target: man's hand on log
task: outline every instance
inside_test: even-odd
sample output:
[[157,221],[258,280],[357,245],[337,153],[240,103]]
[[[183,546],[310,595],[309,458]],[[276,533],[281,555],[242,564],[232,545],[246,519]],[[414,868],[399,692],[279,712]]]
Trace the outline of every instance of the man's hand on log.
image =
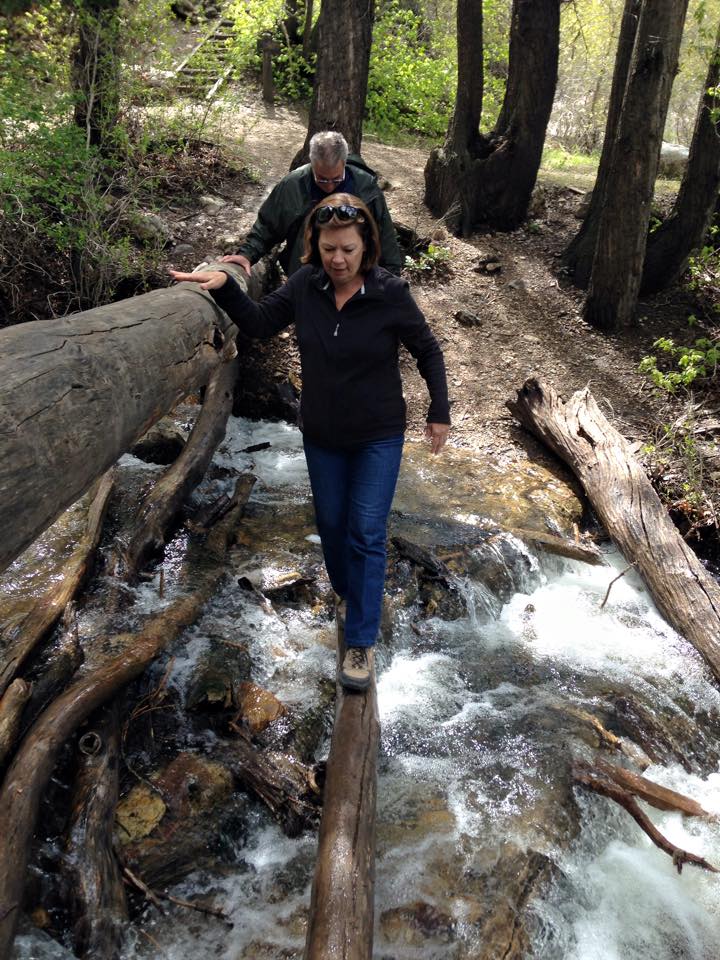
[[220,262],[226,262],[238,264],[243,268],[249,278],[251,275],[251,264],[248,258],[243,255],[226,255],[220,258]]
[[424,431],[425,437],[431,442],[431,453],[438,454],[445,444],[447,440],[450,428],[448,424],[436,423],[427,423]]
[[176,282],[182,282],[186,281],[198,283],[203,290],[207,290],[218,289],[224,285],[228,276],[225,272],[219,271],[202,271],[191,273],[186,273],[170,270],[169,273]]

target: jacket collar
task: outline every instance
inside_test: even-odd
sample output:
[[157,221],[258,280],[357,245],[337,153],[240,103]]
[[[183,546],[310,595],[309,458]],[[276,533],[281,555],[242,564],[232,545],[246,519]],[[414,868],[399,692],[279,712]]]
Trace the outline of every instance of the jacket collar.
[[[384,286],[380,271],[377,267],[372,267],[366,274],[362,291],[362,295],[369,300],[383,300],[385,295]],[[332,282],[322,267],[315,267],[311,275],[311,282],[316,289],[321,290],[329,290]]]

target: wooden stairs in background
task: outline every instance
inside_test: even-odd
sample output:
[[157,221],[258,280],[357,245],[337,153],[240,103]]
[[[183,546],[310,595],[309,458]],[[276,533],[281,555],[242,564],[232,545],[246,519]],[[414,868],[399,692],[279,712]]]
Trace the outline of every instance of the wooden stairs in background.
[[205,100],[211,99],[230,76],[234,66],[229,62],[226,41],[233,36],[234,21],[222,16],[213,26],[210,31],[175,68],[174,73],[178,91]]

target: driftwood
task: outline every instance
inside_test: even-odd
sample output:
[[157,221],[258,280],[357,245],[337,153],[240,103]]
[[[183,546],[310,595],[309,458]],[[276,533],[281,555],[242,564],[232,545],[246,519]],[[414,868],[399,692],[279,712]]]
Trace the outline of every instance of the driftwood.
[[298,836],[303,830],[316,824],[319,816],[320,792],[313,768],[283,753],[268,750],[258,751],[240,729],[236,728],[240,735],[227,750],[215,754],[232,772],[238,783],[257,796],[269,809],[289,837]]
[[[370,960],[373,951],[375,826],[376,798],[376,760],[380,733],[374,675],[366,693],[346,692],[338,682],[335,720],[324,789],[323,812],[319,834],[318,853],[312,889],[309,922],[303,960]],[[338,626],[338,665],[342,662],[345,648],[343,630]]]
[[13,747],[19,731],[22,712],[31,694],[31,686],[23,680],[18,678],[9,687],[0,700],[0,770]]
[[553,389],[535,379],[529,379],[508,406],[517,419],[562,458],[577,476],[601,521],[627,561],[634,564],[646,583],[660,611],[673,627],[691,642],[708,664],[716,679],[720,680],[720,587],[704,568],[676,529],[642,469],[632,455],[629,443],[607,422],[588,389],[577,392],[564,404]]
[[[207,294],[188,282],[60,319],[16,325],[0,331],[0,528],[4,531],[0,551],[0,572],[150,428],[186,394],[206,383],[219,364],[235,355],[235,328]],[[247,279],[230,265],[223,265],[246,287]]]
[[64,688],[82,664],[84,659],[84,654],[74,624],[74,610],[72,605],[67,608],[62,631],[57,640],[46,653],[46,661],[39,675],[33,680],[31,696],[23,712],[19,739],[21,739],[38,717]]
[[544,552],[584,562],[593,565],[603,565],[605,561],[601,552],[595,544],[586,540],[578,541],[546,533],[518,528],[510,528],[509,532],[524,542],[535,544]]
[[109,471],[99,483],[87,516],[86,529],[63,568],[59,582],[50,587],[44,596],[40,598],[26,617],[2,638],[5,642],[0,669],[0,697],[11,682],[30,654],[58,620],[89,574],[102,530],[103,522],[114,481],[113,472]]
[[20,907],[31,838],[43,791],[49,779],[62,746],[82,722],[130,681],[136,678],[180,632],[196,620],[224,573],[222,564],[209,562],[222,557],[230,542],[252,487],[252,478],[242,477],[238,480],[234,507],[210,533],[193,570],[193,592],[176,600],[160,612],[148,618],[139,633],[111,637],[104,645],[105,649],[120,651],[80,677],[49,706],[27,734],[6,774],[0,794],[0,821],[4,828],[0,836],[0,957],[8,956],[14,936]]
[[690,817],[701,817],[707,819],[715,819],[714,815],[705,810],[700,804],[685,795],[655,783],[632,771],[599,759],[595,761],[595,769],[602,775],[607,777],[623,788],[652,806],[663,811],[676,811]]
[[119,716],[116,702],[101,711],[96,723],[80,739],[78,746],[79,762],[64,861],[66,878],[74,912],[73,941],[76,953],[81,957],[115,960],[119,957],[123,936],[123,925],[127,918],[127,909],[121,873],[113,849],[113,823],[118,795],[120,742]]
[[237,362],[233,359],[215,371],[206,391],[203,404],[189,439],[176,461],[155,484],[143,503],[132,528],[127,537],[119,541],[114,550],[115,563],[112,572],[122,574],[127,581],[134,579],[142,563],[149,554],[157,554],[164,547],[169,529],[187,497],[202,479],[215,451],[225,435],[227,421],[232,409],[233,388],[237,375]]
[[[613,800],[628,812],[652,841],[658,847],[670,856],[679,873],[686,862],[712,872],[719,871],[703,858],[678,847],[661,834],[639,805],[632,791],[619,784],[614,776],[609,776],[607,771],[578,761],[573,768],[573,777],[575,782],[589,790]],[[604,764],[605,769],[611,765]]]

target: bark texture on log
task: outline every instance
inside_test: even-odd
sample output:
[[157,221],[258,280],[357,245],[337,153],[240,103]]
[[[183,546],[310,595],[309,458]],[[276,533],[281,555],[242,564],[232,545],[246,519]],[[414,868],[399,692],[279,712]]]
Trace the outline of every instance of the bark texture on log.
[[0,530],[0,567],[1,571],[153,425],[187,393],[205,383],[219,364],[233,354],[235,328],[209,297],[193,284],[183,284],[60,319],[19,324],[0,331]]
[[110,470],[99,483],[87,517],[86,529],[63,568],[60,581],[51,587],[19,625],[10,631],[8,635],[0,637],[5,643],[0,664],[0,698],[31,652],[58,620],[89,574],[100,538],[105,515],[115,476]]
[[215,371],[206,391],[203,404],[189,439],[176,461],[155,484],[151,492],[144,500],[133,527],[127,537],[117,543],[114,552],[116,572],[129,580],[134,579],[146,557],[153,553],[157,554],[165,545],[168,533],[186,498],[202,479],[215,451],[225,435],[227,421],[232,409],[234,384],[237,377],[237,361],[233,359]]
[[5,777],[0,794],[0,821],[4,828],[0,836],[0,958],[8,955],[14,937],[25,879],[30,844],[42,794],[51,775],[62,746],[82,722],[123,687],[138,676],[180,632],[195,621],[223,575],[223,566],[207,561],[221,558],[223,550],[227,548],[251,490],[254,479],[245,475],[237,481],[234,507],[211,532],[201,552],[205,563],[198,563],[193,577],[193,592],[176,600],[156,615],[149,617],[139,633],[112,637],[103,645],[106,650],[120,650],[115,656],[109,655],[101,665],[83,674],[45,710],[23,741]]
[[577,476],[601,521],[625,558],[634,564],[646,583],[660,611],[673,627],[693,644],[709,666],[716,679],[720,680],[720,587],[707,572],[675,527],[644,472],[633,456],[628,442],[607,422],[588,389],[577,392],[565,404],[550,387],[531,377],[518,392],[517,399],[506,404],[516,418],[559,456]]
[[76,952],[81,957],[115,960],[119,957],[124,934],[123,925],[127,917],[127,907],[121,873],[113,848],[113,827],[119,787],[120,732],[118,706],[115,702],[102,710],[92,728],[83,735],[78,745],[79,759],[66,852],[66,875],[74,911],[73,941]]
[[0,769],[1,769],[15,742],[20,726],[21,715],[25,705],[31,694],[31,686],[22,679],[16,679],[0,698]]
[[[338,682],[336,714],[324,788],[323,806],[304,960],[371,960],[373,949],[376,786],[376,761],[380,733],[374,672],[370,687],[365,693],[346,692]],[[343,631],[338,628],[338,666],[342,661],[345,649]]]

